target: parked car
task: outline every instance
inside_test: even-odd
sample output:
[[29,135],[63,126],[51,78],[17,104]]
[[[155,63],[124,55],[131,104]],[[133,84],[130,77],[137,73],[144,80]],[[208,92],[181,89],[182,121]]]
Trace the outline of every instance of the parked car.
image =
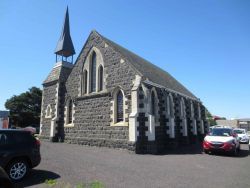
[[13,188],[14,186],[12,182],[8,176],[5,171],[1,166],[0,168],[0,188]]
[[238,135],[240,143],[243,143],[248,144],[249,142],[249,135],[248,137],[247,133],[245,129],[235,128],[233,131],[234,133]]
[[3,169],[4,168],[11,180],[16,181],[20,180],[25,177],[25,175],[30,171],[28,170],[35,167],[40,164],[41,159],[40,150],[40,141],[33,136],[29,131],[21,130],[15,130],[7,129],[5,130],[0,130],[0,165]]
[[232,128],[228,128],[216,127],[218,128],[213,128],[204,139],[203,144],[203,149],[205,153],[218,152],[223,152],[230,153],[234,155],[237,155],[240,150],[240,145],[239,140],[237,134],[234,134]]

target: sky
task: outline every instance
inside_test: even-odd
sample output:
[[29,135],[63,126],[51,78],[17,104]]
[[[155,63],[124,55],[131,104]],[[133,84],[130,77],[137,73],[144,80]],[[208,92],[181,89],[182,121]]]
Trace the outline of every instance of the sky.
[[0,0],[0,7],[0,110],[5,110],[4,104],[8,98],[26,91],[33,86],[41,88],[43,82],[55,64],[55,56],[54,51],[61,32],[65,11],[68,4],[71,34],[76,52],[75,60],[79,54],[90,32],[94,29],[104,36],[139,55],[168,72],[200,99],[212,114],[228,118],[243,118],[250,117],[250,0],[244,0],[187,0],[136,0],[93,0],[89,1],[83,0],[45,0],[41,1],[33,0]]

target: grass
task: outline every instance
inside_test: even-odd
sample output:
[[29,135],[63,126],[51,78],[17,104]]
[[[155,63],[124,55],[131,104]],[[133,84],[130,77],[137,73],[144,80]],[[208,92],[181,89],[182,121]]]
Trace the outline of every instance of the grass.
[[57,180],[52,179],[49,179],[45,180],[45,183],[46,187],[59,188],[105,188],[104,184],[102,182],[95,180],[97,181],[93,181],[87,184],[85,183],[79,183],[75,185],[71,185],[70,183],[59,181],[61,182],[57,182]]

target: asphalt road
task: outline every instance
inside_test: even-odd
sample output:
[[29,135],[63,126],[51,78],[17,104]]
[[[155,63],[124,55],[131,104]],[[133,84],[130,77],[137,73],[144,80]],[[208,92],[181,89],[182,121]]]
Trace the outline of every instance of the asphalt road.
[[42,161],[40,165],[30,172],[29,176],[17,185],[17,187],[49,187],[44,183],[46,179],[54,179],[59,183],[61,182],[76,185],[80,183],[89,183],[96,180],[103,183],[106,188],[197,188],[246,188],[250,187],[250,161],[248,145],[241,145],[242,150],[239,156],[235,157],[223,155],[211,155],[203,154],[199,148],[186,149],[180,152],[173,152],[163,155],[138,155],[125,150],[121,150],[74,145],[63,143],[56,143],[42,142],[41,150],[42,156]]

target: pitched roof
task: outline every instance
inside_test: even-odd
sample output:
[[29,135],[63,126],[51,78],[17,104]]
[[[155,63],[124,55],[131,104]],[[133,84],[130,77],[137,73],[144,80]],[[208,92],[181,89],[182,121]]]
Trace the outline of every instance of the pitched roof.
[[67,78],[71,71],[73,67],[73,64],[66,62],[62,61],[64,62],[60,62],[56,63],[52,70],[49,74],[48,76],[43,83],[43,84],[50,83],[56,81],[58,81],[60,78],[60,81],[66,81]]
[[74,48],[70,34],[69,17],[68,10],[68,6],[66,10],[64,22],[61,35],[58,42],[55,50],[55,54],[61,55],[67,57],[75,54],[75,52]]
[[112,41],[101,35],[95,31],[92,31],[97,33],[104,41],[116,51],[122,55],[141,75],[145,77],[150,81],[156,84],[158,84],[166,88],[167,89],[172,90],[181,94],[197,100],[198,98],[187,89],[179,82],[167,72],[139,56]]

